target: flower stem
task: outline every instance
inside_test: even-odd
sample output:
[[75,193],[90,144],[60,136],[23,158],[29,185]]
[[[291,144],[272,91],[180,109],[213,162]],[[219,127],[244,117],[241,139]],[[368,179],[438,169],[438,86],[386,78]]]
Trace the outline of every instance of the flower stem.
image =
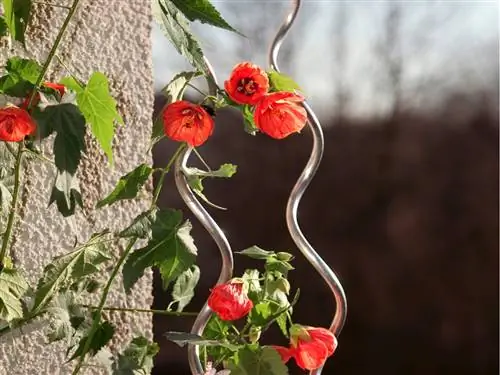
[[[164,310],[146,309],[134,308],[130,308],[108,307],[107,306],[102,308],[103,311],[115,311],[143,313],[148,313],[160,315],[175,316],[181,316],[196,317],[200,312],[180,312]],[[97,307],[88,305],[82,305],[84,307],[95,310],[97,309]]]
[[46,60],[39,75],[35,84],[35,90],[32,91],[28,104],[28,108],[31,108],[32,103],[37,91],[36,89],[40,86],[44,78],[61,42],[64,34],[71,20],[75,13],[78,6],[80,0],[74,0],[71,6],[64,22],[57,36]]
[[17,203],[18,199],[21,181],[22,157],[24,149],[24,142],[20,142],[18,145],[15,164],[14,169],[14,185],[13,190],[11,207],[8,218],[6,229],[2,237],[2,246],[0,252],[0,264],[3,264],[5,258],[8,254],[8,246],[11,237],[15,219],[17,207]]
[[156,204],[158,199],[161,192],[162,186],[166,175],[177,158],[182,150],[186,147],[186,143],[182,143],[177,149],[174,154],[169,161],[166,167],[162,169],[158,182],[153,195],[153,199],[150,207],[154,207]]
[[132,238],[129,242],[125,250],[121,256],[118,262],[115,266],[103,291],[98,307],[96,308],[92,324],[89,332],[87,338],[83,347],[82,354],[79,358],[78,362],[71,375],[76,375],[82,367],[85,356],[89,349],[92,341],[93,337],[97,331],[101,318],[102,312],[108,296],[112,284],[123,264],[127,258],[134,245],[138,238]]

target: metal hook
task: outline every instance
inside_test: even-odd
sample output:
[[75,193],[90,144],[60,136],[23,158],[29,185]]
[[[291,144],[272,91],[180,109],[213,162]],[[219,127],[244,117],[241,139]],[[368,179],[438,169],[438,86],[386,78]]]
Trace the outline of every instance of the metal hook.
[[[226,237],[218,225],[208,213],[191,190],[186,179],[186,170],[188,160],[192,151],[192,147],[187,147],[178,157],[175,164],[175,180],[177,188],[184,202],[208,232],[214,240],[219,248],[222,259],[222,266],[217,284],[223,283],[227,281],[232,277],[233,269],[233,257],[230,245]],[[188,345],[188,361],[192,375],[204,374],[203,366],[199,358],[199,347],[194,345]],[[207,304],[205,304],[196,318],[191,330],[191,333],[202,335],[212,313]],[[205,59],[207,78],[210,95],[216,96],[218,88],[216,77],[212,67],[206,56]]]
[[[309,159],[303,171],[290,194],[286,209],[286,218],[287,226],[291,236],[297,247],[308,261],[322,277],[332,292],[336,303],[336,310],[330,328],[331,331],[338,337],[344,325],[347,312],[347,303],[345,294],[342,286],[338,278],[334,272],[317,253],[307,240],[301,230],[298,223],[297,216],[298,206],[303,195],[316,173],[322,158],[324,147],[324,141],[323,134],[320,123],[314,112],[308,104],[304,103],[313,137],[313,148]],[[277,33],[271,45],[269,52],[269,64],[273,70],[280,72],[277,61],[280,47],[284,39],[297,17],[301,4],[301,0],[293,0],[293,8],[286,17],[283,23]],[[312,375],[320,375],[322,371],[322,367],[309,373]]]

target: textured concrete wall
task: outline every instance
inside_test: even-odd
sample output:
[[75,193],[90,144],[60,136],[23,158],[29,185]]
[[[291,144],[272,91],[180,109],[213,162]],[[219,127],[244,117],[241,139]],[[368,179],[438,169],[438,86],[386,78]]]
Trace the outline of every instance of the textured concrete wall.
[[[119,110],[125,120],[126,126],[118,128],[114,145],[115,165],[111,169],[92,137],[87,136],[87,152],[78,172],[85,206],[72,220],[64,220],[54,205],[47,208],[54,173],[52,165],[38,161],[29,165],[24,198],[25,203],[15,236],[13,257],[16,263],[21,264],[26,276],[32,285],[39,277],[43,268],[53,256],[67,252],[76,238],[83,242],[94,232],[107,228],[112,230],[123,228],[139,213],[146,209],[150,200],[150,193],[144,195],[142,199],[118,204],[95,212],[91,211],[96,202],[111,190],[119,177],[141,162],[150,162],[150,154],[147,152],[153,103],[152,63],[150,38],[151,26],[150,0],[81,0],[79,9],[66,33],[58,54],[75,76],[86,80],[93,70],[104,72],[110,79],[111,91],[119,103]],[[41,324],[35,324],[28,328],[29,334],[22,336],[17,332],[0,339],[0,374],[16,374],[65,375],[71,373],[71,365],[65,365],[65,346],[61,344],[47,344]],[[0,54],[1,66],[8,55],[15,53],[35,58],[43,63],[68,10],[48,6],[41,3],[34,5],[34,17],[29,24],[28,54],[16,48],[8,53],[3,45]],[[144,333],[151,336],[152,326],[150,315],[111,313],[106,315],[114,324],[117,330],[111,349],[119,349],[136,333]],[[136,286],[130,296],[125,296],[120,277],[116,281],[109,299],[109,304],[124,307],[149,307],[152,301],[151,292],[151,276],[149,272]],[[47,79],[56,80],[67,73],[55,59]],[[115,257],[123,250],[123,246],[114,246]],[[88,368],[82,373],[91,374],[101,372]],[[70,6],[71,0],[52,2]]]

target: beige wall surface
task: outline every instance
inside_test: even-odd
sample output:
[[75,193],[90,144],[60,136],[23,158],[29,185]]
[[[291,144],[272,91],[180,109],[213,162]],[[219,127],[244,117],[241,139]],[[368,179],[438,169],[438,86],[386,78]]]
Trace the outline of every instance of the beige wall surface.
[[[87,153],[81,163],[78,173],[85,207],[69,220],[63,219],[54,205],[47,208],[54,173],[52,165],[38,161],[29,163],[25,184],[24,205],[15,235],[13,257],[16,263],[21,265],[27,279],[33,285],[50,259],[70,250],[75,239],[85,241],[92,233],[108,228],[112,230],[123,228],[138,214],[147,208],[151,198],[150,189],[139,199],[121,203],[93,212],[92,208],[98,200],[111,191],[118,178],[142,162],[152,162],[148,151],[153,103],[152,59],[150,38],[151,21],[150,0],[82,0],[57,54],[73,74],[85,81],[93,71],[101,71],[109,77],[111,93],[117,100],[120,113],[124,119],[125,126],[117,128],[113,146],[115,162],[111,168],[93,138],[87,134]],[[71,373],[72,365],[65,364],[65,344],[47,344],[41,322],[36,322],[26,328],[24,336],[18,331],[0,338],[0,375],[9,374],[65,375]],[[0,50],[0,66],[9,55],[17,54],[36,59],[43,64],[66,14],[67,9],[51,7],[40,2],[34,5],[34,17],[29,24],[26,52],[14,45],[11,51],[4,40]],[[118,330],[111,344],[111,350],[121,349],[134,334],[144,334],[151,337],[152,325],[151,316],[144,314],[127,314],[119,312],[106,314]],[[138,307],[147,308],[152,304],[151,273],[146,273],[129,296],[125,295],[120,277],[116,280],[107,304],[122,307]],[[68,73],[55,59],[47,78],[53,81]],[[101,371],[88,368],[81,373],[96,374]],[[124,248],[115,245],[113,251],[116,257]],[[71,5],[69,0],[52,3]]]

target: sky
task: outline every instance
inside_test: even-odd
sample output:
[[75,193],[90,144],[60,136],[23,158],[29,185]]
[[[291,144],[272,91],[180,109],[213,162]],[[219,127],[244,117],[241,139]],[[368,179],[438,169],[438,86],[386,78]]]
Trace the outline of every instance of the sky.
[[[388,70],[383,56],[401,58],[402,66],[401,82],[404,103],[408,106],[434,105],[449,92],[459,88],[472,91],[486,87],[493,90],[498,89],[498,38],[499,26],[498,5],[496,1],[448,1],[440,0],[377,1],[304,0],[299,16],[283,46],[287,56],[280,63],[281,69],[292,76],[302,87],[309,101],[319,114],[330,115],[338,109],[336,95],[340,91],[347,97],[342,106],[342,111],[354,117],[383,115],[391,109],[394,90],[388,80]],[[290,7],[290,1],[278,0],[212,0],[214,4],[228,22],[248,37],[246,38],[207,25],[193,24],[193,32],[201,42],[205,53],[216,70],[220,83],[226,78],[234,65],[243,60],[250,60],[267,68],[267,53],[270,42]],[[156,24],[153,31],[153,58],[156,89],[161,89],[177,72],[190,69],[189,65],[172,47]],[[398,7],[400,15],[396,42],[390,51],[383,55],[388,16],[391,5]]]

